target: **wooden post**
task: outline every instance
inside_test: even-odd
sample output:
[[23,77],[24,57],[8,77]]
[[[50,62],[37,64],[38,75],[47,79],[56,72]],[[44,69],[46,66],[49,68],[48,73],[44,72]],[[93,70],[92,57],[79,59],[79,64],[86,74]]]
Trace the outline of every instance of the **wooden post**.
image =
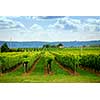
[[24,65],[24,71],[26,74],[27,70],[27,66],[28,62],[24,62],[23,67]]
[[47,68],[48,72],[48,75],[50,70],[49,69],[49,64],[47,64]]
[[51,67],[51,65],[52,59],[49,59],[48,62],[47,66],[48,70],[48,74],[50,74],[52,70]]
[[26,66],[25,61],[23,65],[24,67],[24,74],[26,72],[25,67]]

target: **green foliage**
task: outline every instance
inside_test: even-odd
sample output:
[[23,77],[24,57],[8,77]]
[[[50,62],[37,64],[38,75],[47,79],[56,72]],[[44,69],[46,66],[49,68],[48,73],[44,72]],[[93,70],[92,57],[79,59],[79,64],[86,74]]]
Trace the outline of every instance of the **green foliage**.
[[77,59],[74,55],[62,55],[58,54],[60,55],[56,55],[56,57],[55,57],[57,61],[61,63],[64,67],[68,67],[74,71],[76,71],[76,67],[78,64],[79,63]]
[[51,49],[52,53],[56,56],[56,60],[60,62],[63,66],[71,68],[73,71],[77,70],[77,66],[81,65],[83,68],[89,68],[98,72],[100,71],[100,48],[83,48],[80,54],[80,48],[66,48],[62,49],[58,49],[58,51],[56,48],[56,53],[54,49]]
[[[21,66],[14,72],[7,73],[0,77],[0,82],[100,82],[100,77],[95,74],[93,74],[89,71],[85,70],[83,70],[79,67],[76,67],[81,65],[84,68],[89,68],[100,72],[100,48],[94,48],[90,47],[92,48],[82,48],[82,54],[80,54],[81,49],[79,48],[47,48],[41,51],[41,50],[36,48],[34,52],[34,49],[33,48],[31,53],[29,49],[23,49],[27,51],[25,52],[8,52],[0,53],[0,72],[3,67],[3,70],[11,68],[17,64],[21,62],[22,63],[28,60],[27,68],[28,66],[28,70],[31,68],[34,62],[40,55],[41,53],[41,57],[39,61],[39,62],[36,63],[34,71],[28,76],[22,76],[22,75],[24,71],[23,65],[21,63]],[[74,77],[69,75],[66,71],[59,67],[59,63],[58,65],[55,60],[55,56],[57,60],[58,61],[65,67],[72,69],[73,71],[77,71],[80,75]],[[52,68],[52,72],[53,72],[52,76],[50,75],[48,75],[44,76],[44,65],[47,65],[50,60],[53,62],[51,64]]]
[[45,44],[47,45],[43,45],[43,48],[48,48],[52,46],[49,44]]
[[54,75],[69,75],[69,73],[64,70],[61,68],[60,68],[59,64],[57,64],[55,60],[53,60],[52,65],[52,70],[54,73]]
[[60,43],[56,46],[58,47],[63,46],[63,45],[64,44]]
[[1,52],[8,52],[9,50],[7,43],[4,43],[1,47]]
[[35,68],[34,71],[30,74],[33,75],[41,75],[38,77],[42,77],[40,76],[44,75],[44,63],[45,65],[44,61],[44,57],[41,55],[40,59],[36,65],[35,64]]
[[91,69],[96,71],[100,71],[100,55],[96,55],[90,54],[92,55],[82,55],[80,61],[80,66],[81,64],[84,68],[88,68],[87,67]]
[[28,67],[27,65],[28,69],[29,70],[30,70],[32,66],[32,65],[37,58],[38,58],[40,53],[36,52],[32,53],[26,55],[28,56],[23,56],[26,58],[23,58],[23,63],[26,62],[28,62]]
[[21,55],[17,55],[11,56],[13,55],[6,55],[8,56],[5,55],[0,56],[3,58],[1,59],[0,60],[2,64],[3,65],[1,65],[3,69],[2,70],[4,71],[9,69],[22,62],[22,58]]
[[46,67],[50,61],[51,62],[54,58],[54,56],[47,51],[45,51],[43,55],[44,60],[45,64]]
[[19,53],[14,52],[16,53],[1,53],[0,58],[0,65],[2,66],[3,70],[3,71],[8,70],[13,67],[20,63],[29,62],[28,65],[28,69],[30,69],[32,65],[35,60],[36,58],[37,60],[37,58],[40,53],[41,52],[33,52],[35,53],[31,52],[30,53],[26,52],[22,52],[24,53],[18,52]]

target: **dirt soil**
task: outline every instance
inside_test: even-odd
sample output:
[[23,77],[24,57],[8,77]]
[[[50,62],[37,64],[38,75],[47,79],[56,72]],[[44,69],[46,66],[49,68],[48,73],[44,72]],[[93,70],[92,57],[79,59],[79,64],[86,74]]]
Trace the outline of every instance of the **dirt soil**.
[[49,75],[53,75],[54,73],[52,71],[48,73],[48,70],[46,66],[44,66],[44,74],[45,76]]

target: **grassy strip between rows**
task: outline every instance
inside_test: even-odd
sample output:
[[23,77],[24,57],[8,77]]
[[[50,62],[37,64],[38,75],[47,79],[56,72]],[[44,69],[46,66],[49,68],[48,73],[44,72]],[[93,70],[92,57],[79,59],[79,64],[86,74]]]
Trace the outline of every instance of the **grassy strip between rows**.
[[44,75],[32,75],[28,76],[17,76],[13,77],[13,76],[0,77],[0,82],[3,83],[16,83],[14,82],[19,83],[19,82],[22,83],[34,83],[32,82],[37,83],[78,83],[76,82],[81,83],[91,83],[89,82],[94,83],[100,83],[100,77],[96,77],[84,76],[74,76],[66,75],[68,76],[64,75],[53,75],[51,76],[49,75],[45,77]]
[[13,72],[6,73],[5,76],[5,77],[8,76],[15,76],[13,77],[18,76],[20,76],[24,71],[23,65],[21,63],[20,68]]
[[60,75],[61,74],[65,75],[69,75],[69,73],[60,68],[58,64],[57,64],[55,60],[53,60],[52,65],[52,71],[53,71],[55,75]]
[[29,75],[44,75],[44,59],[41,57],[39,61],[35,66],[35,67],[34,71]]
[[84,70],[80,69],[82,68],[77,68],[77,72],[79,72],[81,76],[90,76],[92,79],[92,77],[96,77],[96,74],[94,74],[88,71]]

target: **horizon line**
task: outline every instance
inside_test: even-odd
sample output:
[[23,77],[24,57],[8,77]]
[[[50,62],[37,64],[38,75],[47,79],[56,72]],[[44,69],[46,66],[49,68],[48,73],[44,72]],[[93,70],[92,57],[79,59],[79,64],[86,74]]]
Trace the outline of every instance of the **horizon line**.
[[25,41],[14,41],[12,40],[13,41],[7,40],[0,40],[0,41],[5,42],[79,42],[92,41],[100,41],[100,39],[98,40],[99,39],[95,40],[76,40],[64,41],[27,41],[29,40]]

